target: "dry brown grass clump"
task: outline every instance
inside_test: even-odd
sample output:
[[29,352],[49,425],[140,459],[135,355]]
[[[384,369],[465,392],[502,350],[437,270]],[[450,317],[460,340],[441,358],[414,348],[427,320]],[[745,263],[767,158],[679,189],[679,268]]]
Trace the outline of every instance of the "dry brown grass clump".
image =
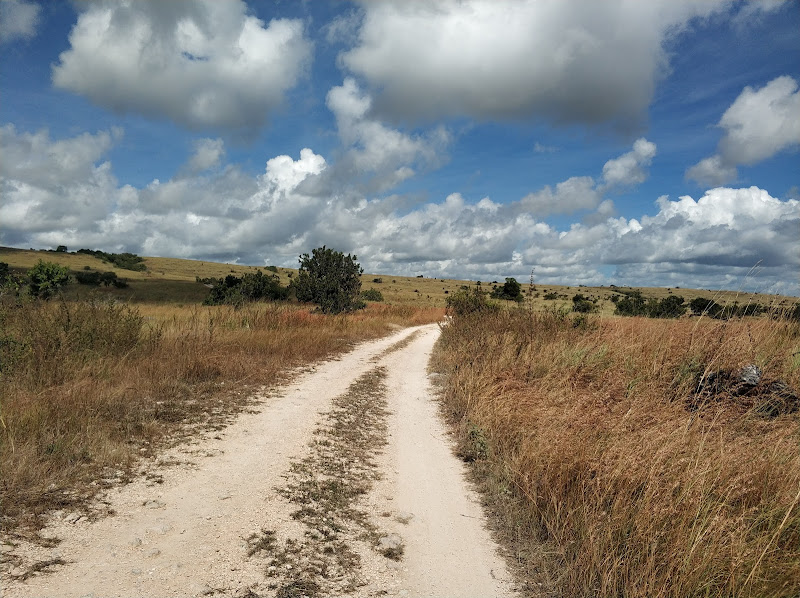
[[562,314],[517,310],[475,317],[463,316],[445,326],[438,350],[438,366],[446,375],[445,406],[462,425],[465,456],[481,464],[497,496],[488,500],[495,506],[509,496],[503,528],[517,539],[516,554],[539,554],[526,562],[528,578],[551,586],[546,590],[563,596],[701,596],[796,597],[800,589],[800,415],[759,410],[759,396],[748,401],[710,400],[696,404],[697,383],[712,372],[735,372],[749,363],[760,367],[766,380],[781,381],[796,393],[800,386],[800,327],[795,323],[765,318],[723,322],[695,319],[665,321],[636,318],[584,320],[579,327]]
[[125,477],[139,457],[149,455],[188,424],[219,426],[249,402],[253,390],[276,381],[291,369],[349,348],[355,342],[379,337],[397,327],[438,321],[443,310],[376,305],[349,316],[324,316],[294,305],[256,304],[237,310],[228,307],[184,308],[146,305],[139,309],[114,303],[53,301],[0,304],[0,461],[2,468],[2,530],[8,536],[37,529],[44,513],[56,508],[78,508],[101,487]]

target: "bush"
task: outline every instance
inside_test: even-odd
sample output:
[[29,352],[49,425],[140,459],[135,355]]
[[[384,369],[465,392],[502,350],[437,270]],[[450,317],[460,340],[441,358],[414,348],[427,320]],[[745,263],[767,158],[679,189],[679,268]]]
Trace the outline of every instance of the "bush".
[[134,271],[146,271],[146,266],[144,263],[144,258],[132,253],[123,253],[119,254],[111,253],[107,253],[99,250],[79,249],[76,253],[81,254],[90,255],[105,262],[109,263],[119,268]]
[[79,272],[75,274],[76,281],[80,284],[85,285],[95,286],[99,286],[101,281],[101,273],[96,271],[87,272]]
[[382,294],[379,290],[372,288],[362,291],[361,296],[363,300],[369,301],[382,302],[384,299]]
[[305,253],[299,257],[300,266],[298,276],[291,284],[299,301],[316,303],[322,313],[338,313],[352,311],[364,307],[364,303],[359,300],[361,284],[360,276],[363,272],[354,255],[347,255],[324,246],[313,250],[311,255]]
[[265,270],[270,271],[274,273],[278,273],[279,272],[277,267],[273,265],[271,265],[265,267]]
[[239,306],[247,302],[262,300],[284,300],[288,298],[289,290],[281,285],[277,276],[273,274],[269,276],[264,275],[260,270],[254,273],[247,273],[240,277],[233,275],[228,275],[224,278],[197,278],[198,282],[211,285],[210,293],[203,302],[204,305],[220,305],[225,304]]
[[647,308],[647,316],[655,318],[677,318],[684,314],[686,310],[683,297],[673,295],[659,300],[652,299],[648,301]]
[[492,298],[515,301],[519,302],[523,300],[521,289],[521,285],[517,282],[515,278],[506,278],[502,287],[495,286],[491,294]]
[[64,286],[70,282],[69,269],[54,263],[39,260],[35,266],[29,270],[27,274],[29,285],[28,290],[30,295],[43,299],[49,299],[54,295]]
[[572,298],[573,304],[572,311],[578,313],[593,313],[597,311],[597,306],[591,301],[581,294],[577,294]]
[[708,315],[714,317],[723,308],[713,300],[700,297],[690,300],[689,307],[693,314],[698,315]]
[[455,316],[464,316],[470,314],[497,311],[499,306],[486,300],[486,293],[476,286],[472,288],[464,287],[454,293],[446,298],[446,308],[448,315]]

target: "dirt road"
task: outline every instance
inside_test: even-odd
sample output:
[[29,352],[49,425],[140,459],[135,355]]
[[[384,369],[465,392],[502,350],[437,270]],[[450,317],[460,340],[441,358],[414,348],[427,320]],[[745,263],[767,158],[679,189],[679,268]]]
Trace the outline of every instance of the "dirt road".
[[45,530],[44,535],[63,539],[57,547],[28,552],[27,558],[54,565],[25,580],[3,580],[5,597],[83,596],[332,596],[511,596],[511,580],[484,526],[480,507],[464,479],[462,464],[452,455],[450,442],[438,415],[425,367],[439,331],[436,325],[401,331],[388,338],[361,345],[339,359],[319,364],[264,397],[252,412],[241,414],[235,422],[214,437],[206,437],[163,454],[153,476],[114,490],[105,498],[116,514],[92,523],[66,513]]

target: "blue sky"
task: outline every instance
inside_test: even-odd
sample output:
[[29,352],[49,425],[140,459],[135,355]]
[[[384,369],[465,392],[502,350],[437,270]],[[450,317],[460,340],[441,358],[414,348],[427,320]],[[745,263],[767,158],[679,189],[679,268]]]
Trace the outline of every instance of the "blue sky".
[[356,254],[367,272],[492,280],[511,275],[526,281],[532,269],[541,283],[638,285],[738,289],[800,294],[800,161],[800,5],[794,1],[734,2],[722,0],[483,1],[243,2],[239,0],[183,2],[45,2],[0,0],[0,245],[49,249],[58,245],[253,264],[296,266],[298,255],[323,244]]

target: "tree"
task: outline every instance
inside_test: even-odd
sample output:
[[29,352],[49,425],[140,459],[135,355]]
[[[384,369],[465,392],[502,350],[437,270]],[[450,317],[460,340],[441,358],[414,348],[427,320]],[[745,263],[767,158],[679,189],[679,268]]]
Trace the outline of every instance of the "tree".
[[64,286],[70,282],[69,269],[54,263],[39,260],[35,266],[28,271],[29,292],[32,296],[44,299],[48,299],[54,295]]
[[521,289],[521,286],[515,278],[506,278],[502,287],[495,286],[491,294],[493,298],[515,301],[519,302],[523,300]]
[[299,257],[300,264],[298,276],[292,283],[297,299],[301,301],[316,303],[323,313],[338,313],[356,310],[365,306],[359,299],[361,284],[360,276],[363,272],[355,255],[347,255],[324,246],[313,250],[311,255],[305,253]]

